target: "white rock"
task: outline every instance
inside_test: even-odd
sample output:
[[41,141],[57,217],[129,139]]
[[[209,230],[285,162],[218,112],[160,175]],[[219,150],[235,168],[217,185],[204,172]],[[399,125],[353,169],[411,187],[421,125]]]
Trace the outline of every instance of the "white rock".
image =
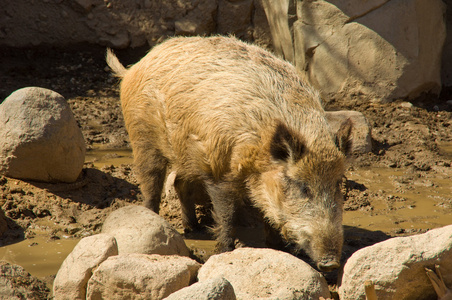
[[311,83],[325,94],[343,93],[348,94],[361,93],[382,101],[408,97],[413,98],[424,92],[439,93],[441,86],[440,70],[441,66],[441,55],[446,33],[443,17],[445,6],[441,0],[409,0],[397,1],[375,0],[364,1],[358,0],[321,0],[317,1],[300,1],[297,10],[298,20],[293,24],[295,57],[295,63],[298,69],[303,72]]
[[425,267],[433,269],[435,264],[440,265],[446,286],[452,287],[452,225],[432,230],[424,234],[414,236],[393,238],[388,240],[360,250],[354,253],[345,264],[341,281],[338,282],[340,300],[352,299],[354,300],[365,299],[364,288],[364,282],[369,279],[374,283],[378,299],[436,299],[435,292],[425,272]]
[[202,282],[198,282],[190,286],[184,288],[172,294],[163,300],[230,300],[235,300],[236,298],[233,287],[227,280],[222,277],[219,277],[211,279]]
[[187,286],[195,280],[200,264],[191,259],[186,257],[174,256],[149,255],[143,254],[132,253],[110,257],[99,266],[94,272],[88,283],[86,299],[119,299],[162,299],[168,296],[172,293]]
[[364,153],[370,152],[372,150],[371,133],[371,128],[367,120],[363,114],[359,112],[355,111],[333,111],[329,112],[326,112],[326,118],[331,128],[332,132],[336,133],[339,129],[341,124],[349,118],[350,118],[353,123],[352,133],[351,131],[352,147],[351,152]]
[[53,284],[53,294],[55,300],[62,299],[85,299],[87,283],[92,273],[92,270],[109,257],[119,254],[115,239],[111,235],[105,234],[98,234],[84,238],[75,246],[73,250],[66,258],[63,262],[57,274]]
[[17,90],[13,93],[0,104],[0,163],[0,174],[15,178],[49,182],[74,182],[82,171],[86,150],[83,136],[65,99],[57,93],[47,89],[32,87]]
[[211,256],[199,271],[198,278],[200,282],[221,276],[230,282],[234,289],[237,299],[319,299],[319,297],[329,298],[330,296],[328,285],[323,276],[301,260],[287,253],[271,249],[240,248],[233,251]]
[[118,245],[119,254],[128,253],[159,254],[164,255],[174,255],[189,256],[189,251],[181,235],[165,220],[153,211],[142,206],[130,205],[121,208],[111,213],[106,219],[102,228],[102,232],[110,234],[116,238]]

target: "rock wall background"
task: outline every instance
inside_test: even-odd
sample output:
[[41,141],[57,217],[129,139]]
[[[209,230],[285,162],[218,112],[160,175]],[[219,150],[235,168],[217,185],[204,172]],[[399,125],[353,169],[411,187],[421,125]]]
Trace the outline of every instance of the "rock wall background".
[[[0,47],[24,47],[47,46],[64,47],[82,44],[92,44],[122,49],[126,48],[151,47],[168,37],[176,35],[196,35],[233,34],[244,40],[251,41],[268,48],[274,49],[296,65],[316,87],[326,94],[368,94],[371,98],[386,101],[402,98],[414,98],[425,92],[439,93],[441,86],[452,86],[452,42],[452,38],[446,35],[446,27],[452,28],[452,13],[445,8],[451,4],[452,0],[373,0],[364,2],[356,0],[283,0],[279,1],[263,0],[35,0],[20,0],[14,1],[0,0]],[[270,27],[265,13],[271,14]],[[340,53],[343,62],[338,64],[337,57]]]
[[147,45],[152,46],[168,36],[181,35],[212,34],[216,33],[223,34],[231,33],[246,40],[255,40],[269,44],[270,38],[265,15],[259,0],[104,0],[22,0],[12,1],[2,0],[0,7],[0,46],[25,47],[44,45],[66,46],[82,43],[99,44],[116,48],[137,47]]

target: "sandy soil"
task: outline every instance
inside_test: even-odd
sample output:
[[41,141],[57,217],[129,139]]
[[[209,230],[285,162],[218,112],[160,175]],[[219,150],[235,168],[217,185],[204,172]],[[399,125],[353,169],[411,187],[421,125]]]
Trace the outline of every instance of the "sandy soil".
[[[445,89],[439,100],[427,95],[410,104],[402,101],[386,104],[371,103],[359,95],[348,98],[325,99],[325,105],[328,110],[350,109],[362,112],[367,118],[372,127],[373,149],[371,153],[353,156],[344,186],[346,194],[345,212],[356,212],[369,217],[410,205],[416,206],[415,202],[405,203],[404,194],[422,187],[430,190],[449,188],[449,196],[445,192],[435,200],[438,209],[445,215],[452,215],[452,190],[444,184],[452,178],[451,158],[452,132],[452,104],[447,104],[450,93]],[[103,221],[108,213],[124,205],[141,203],[142,199],[130,164],[98,168],[88,162],[77,184],[47,184],[17,180],[0,176],[0,205],[5,214],[9,229],[0,237],[0,247],[36,236],[37,232],[44,233],[50,240],[70,237],[79,238],[100,232]],[[72,50],[40,49],[20,50],[0,49],[0,101],[20,87],[37,86],[48,88],[60,93],[67,99],[82,130],[89,150],[100,147],[122,149],[129,147],[128,137],[123,125],[116,80],[109,74],[103,59],[104,49],[93,47],[80,47]],[[394,236],[420,233],[442,224],[405,226],[398,221],[381,230],[372,230],[372,225],[365,228],[346,226],[346,235],[344,251],[344,259],[360,248]],[[352,176],[356,171],[372,169],[398,171],[399,175],[391,179],[393,189],[372,188],[369,183],[361,181],[359,176]],[[177,228],[181,228],[178,206],[169,196],[162,205],[162,215]],[[144,49],[117,53],[121,60],[127,64],[135,62],[145,53]],[[333,273],[326,278],[333,283],[335,278]],[[377,203],[386,205],[384,209],[378,207]],[[206,259],[199,254],[198,259]]]

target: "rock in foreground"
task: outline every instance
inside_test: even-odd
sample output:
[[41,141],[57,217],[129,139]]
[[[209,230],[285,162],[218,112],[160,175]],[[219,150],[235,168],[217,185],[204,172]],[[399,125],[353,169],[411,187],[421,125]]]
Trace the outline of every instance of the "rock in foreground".
[[233,287],[227,280],[222,277],[219,277],[201,282],[198,282],[188,287],[182,289],[172,294],[163,300],[235,300],[236,298]]
[[425,272],[426,267],[433,269],[435,265],[440,265],[446,287],[452,286],[452,225],[432,230],[424,234],[414,236],[393,238],[355,252],[348,260],[344,267],[342,281],[338,283],[340,300],[353,299],[365,299],[364,288],[364,281],[369,280],[375,284],[375,288],[378,299],[436,299],[435,291]]
[[323,276],[301,260],[287,253],[275,250],[269,249],[240,248],[233,251],[213,256],[204,264],[199,272],[198,277],[200,282],[221,276],[230,282],[234,289],[237,299],[319,299],[319,297],[329,298],[330,295],[327,282]]
[[64,299],[85,299],[87,283],[91,275],[94,268],[111,256],[119,254],[115,239],[111,236],[106,234],[98,234],[84,238],[78,243],[70,254],[66,258],[63,262],[55,278],[53,286],[53,293],[55,300]]
[[151,255],[131,253],[110,257],[99,266],[94,272],[88,283],[87,294],[86,299],[157,299],[162,299],[168,296],[172,293],[187,286],[195,280],[200,264],[187,257],[171,256]]
[[164,255],[174,255],[189,256],[189,251],[181,235],[165,220],[153,211],[142,206],[131,205],[119,209],[111,213],[106,219],[102,228],[102,232],[109,234],[115,237],[118,244],[119,254],[130,253],[157,254]]

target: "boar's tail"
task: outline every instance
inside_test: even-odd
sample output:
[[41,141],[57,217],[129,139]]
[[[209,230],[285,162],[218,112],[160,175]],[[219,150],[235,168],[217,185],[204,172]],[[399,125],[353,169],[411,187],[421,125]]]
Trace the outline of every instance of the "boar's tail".
[[127,70],[120,62],[116,56],[110,48],[107,48],[106,57],[106,61],[108,65],[112,70],[113,71],[115,76],[121,78],[123,78],[127,71]]

